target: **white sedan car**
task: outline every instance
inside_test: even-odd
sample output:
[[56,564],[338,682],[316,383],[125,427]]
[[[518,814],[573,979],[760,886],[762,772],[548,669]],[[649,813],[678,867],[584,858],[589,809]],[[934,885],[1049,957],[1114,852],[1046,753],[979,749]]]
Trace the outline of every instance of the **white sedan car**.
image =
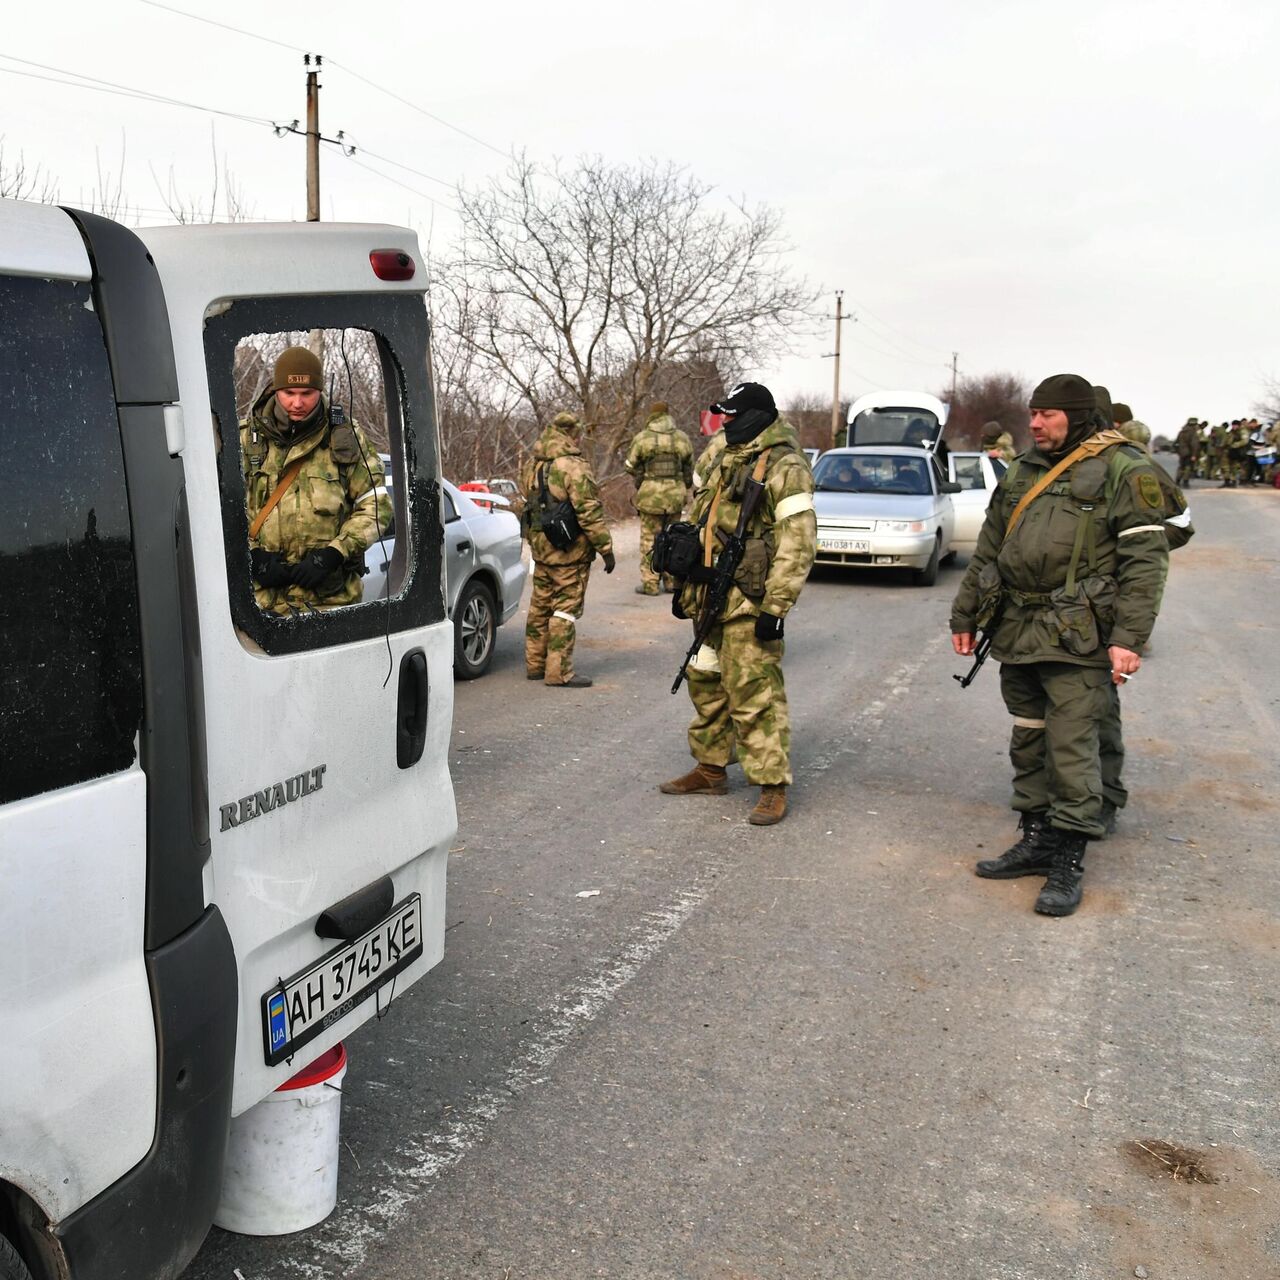
[[955,514],[955,529],[952,549],[970,554],[974,551],[991,497],[1000,479],[1008,468],[1004,460],[976,451],[953,451],[948,454],[947,465],[950,479],[958,484],[960,491],[952,497]]
[[814,468],[817,527],[816,563],[852,567],[879,567],[911,570],[917,585],[932,585],[937,579],[939,562],[951,555],[956,520],[951,498],[960,487],[943,477],[933,453],[917,447],[868,445],[824,451]]
[[[507,509],[507,500],[495,494],[482,495],[493,508],[479,505],[448,481],[441,481],[441,499],[445,533],[446,600],[455,631],[454,674],[460,679],[473,679],[485,674],[493,657],[497,627],[509,620],[518,607],[528,571],[522,559],[522,542],[518,518]],[[395,543],[394,528],[379,542],[375,542],[366,552],[365,600],[377,600],[386,590],[387,573],[393,561]]]

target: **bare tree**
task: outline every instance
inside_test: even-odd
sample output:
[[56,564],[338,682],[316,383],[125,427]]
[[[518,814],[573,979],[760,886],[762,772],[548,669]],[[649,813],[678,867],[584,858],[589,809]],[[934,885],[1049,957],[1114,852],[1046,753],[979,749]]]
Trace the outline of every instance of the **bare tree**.
[[1280,421],[1280,378],[1268,377],[1263,379],[1263,394],[1253,405],[1253,413],[1265,421]]
[[506,174],[477,191],[459,190],[464,236],[455,256],[440,267],[434,293],[439,326],[455,332],[472,357],[471,371],[498,401],[513,393],[529,421],[540,424],[559,408],[572,409],[589,424],[589,445],[602,481],[616,473],[624,446],[671,369],[711,365],[732,373],[753,368],[786,346],[796,327],[809,324],[813,293],[786,268],[780,215],[770,208],[714,208],[710,189],[674,165],[610,166],[599,158],[547,169],[521,157]]
[[[824,450],[831,447],[831,398],[818,393],[801,393],[794,396],[786,406],[785,415],[798,432],[802,446],[818,448]],[[848,412],[851,402],[848,398],[842,398],[840,408],[840,422],[843,427],[847,422]]]
[[1017,449],[1025,448],[1029,443],[1027,405],[1031,389],[1027,380],[1020,375],[1007,372],[963,376],[958,382],[955,397],[951,396],[949,387],[936,393],[940,399],[952,401],[944,434],[952,448],[977,447],[984,423],[995,420],[1012,435]]
[[[170,166],[166,183],[162,184],[152,163],[148,165],[154,183],[162,201],[176,223],[180,224],[224,222],[231,223],[246,221],[253,217],[253,207],[247,203],[242,185],[237,182],[230,168],[225,152],[220,160],[217,149],[215,128],[211,125],[211,171],[210,190],[207,207],[203,200],[181,194],[178,189],[174,169]],[[222,199],[223,209],[220,215],[218,209],[220,194]]]
[[28,169],[23,151],[19,150],[16,162],[5,155],[4,136],[0,134],[0,197],[53,204],[58,200],[58,183],[39,163],[32,169]]

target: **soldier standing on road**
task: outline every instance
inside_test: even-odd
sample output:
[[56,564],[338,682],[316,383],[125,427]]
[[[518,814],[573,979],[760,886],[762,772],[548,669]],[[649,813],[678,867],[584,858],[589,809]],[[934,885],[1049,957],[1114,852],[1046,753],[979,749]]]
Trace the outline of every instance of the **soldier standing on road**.
[[[657,402],[650,407],[645,425],[632,441],[624,466],[636,485],[634,503],[640,515],[640,584],[636,588],[637,593],[656,597],[660,591],[659,575],[652,569],[651,554],[655,535],[671,521],[679,518],[684,508],[687,492],[693,482],[693,463],[692,446],[686,434],[677,428],[664,402]],[[674,580],[668,577],[663,585],[674,591]]]
[[324,378],[321,360],[307,348],[291,346],[275,362],[272,382],[239,429],[255,599],[260,609],[285,616],[358,603],[362,597],[363,554],[390,527],[392,509],[380,456],[362,430],[331,409],[323,392]]
[[[728,416],[723,431],[725,440],[694,499],[690,520],[703,526],[704,564],[710,564],[718,548],[717,533],[731,535],[737,527],[744,486],[753,477],[764,485],[765,495],[747,532],[747,549],[719,619],[688,668],[688,686],[695,713],[688,732],[689,748],[697,763],[692,771],[659,786],[666,795],[723,794],[727,789],[726,770],[736,753],[749,782],[761,786],[759,800],[748,819],[754,825],[771,825],[787,816],[786,788],[793,780],[789,761],[790,725],[782,670],[784,618],[795,603],[812,566],[817,542],[812,473],[793,429],[780,417],[769,389],[757,383],[743,383],[711,410]],[[697,618],[706,587],[688,582],[678,592],[672,609],[678,617]]]
[[[592,680],[574,673],[573,660],[577,619],[582,616],[591,562],[599,552],[607,574],[616,568],[612,542],[594,475],[580,448],[581,425],[572,413],[558,413],[541,434],[521,473],[521,490],[525,504],[521,522],[533,559],[532,592],[527,615],[525,653],[527,678],[555,687],[590,688]],[[536,522],[545,505],[542,499],[544,485],[549,503],[570,503],[580,532],[566,549],[556,548]]]
[[1150,457],[1111,429],[1087,379],[1064,373],[1042,381],[1030,399],[1033,447],[1016,460],[998,486],[951,613],[952,642],[957,654],[972,654],[976,629],[986,626],[1002,608],[991,651],[1001,663],[1001,691],[1012,718],[1013,808],[1021,814],[1022,837],[999,858],[978,862],[977,873],[992,879],[1041,874],[1047,878],[1034,906],[1043,914],[1068,915],[1081,901],[1085,841],[1103,834],[1098,728],[1108,711],[1108,680],[1119,686],[1140,671],[1140,651],[1153,629],[1168,563],[1164,496]]
[[1175,447],[1179,461],[1176,482],[1180,487],[1187,487],[1194,477],[1200,450],[1200,426],[1198,420],[1193,416],[1188,418],[1183,427],[1179,430],[1175,442]]
[[992,421],[985,423],[981,431],[981,449],[991,457],[1003,460],[1006,464],[1012,461],[1016,454],[1012,436],[999,422]]

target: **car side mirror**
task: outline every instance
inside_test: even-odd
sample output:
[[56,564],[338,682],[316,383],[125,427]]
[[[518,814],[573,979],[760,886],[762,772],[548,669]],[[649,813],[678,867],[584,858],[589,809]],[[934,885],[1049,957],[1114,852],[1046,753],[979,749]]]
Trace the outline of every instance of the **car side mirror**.
[[945,494],[955,494],[963,492],[963,486],[958,483],[950,481],[942,481],[939,486],[940,493]]

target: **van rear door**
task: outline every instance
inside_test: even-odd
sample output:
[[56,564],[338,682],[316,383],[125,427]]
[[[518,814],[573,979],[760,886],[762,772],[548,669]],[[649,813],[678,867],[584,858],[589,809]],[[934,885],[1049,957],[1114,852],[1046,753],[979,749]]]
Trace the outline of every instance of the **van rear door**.
[[[442,957],[446,857],[457,826],[446,755],[452,714],[452,630],[444,608],[438,449],[429,375],[429,339],[421,273],[414,233],[398,228],[292,224],[280,226],[184,227],[141,232],[159,268],[171,319],[183,414],[182,436],[200,617],[211,856],[204,885],[207,900],[218,904],[234,942],[241,981],[233,1113],[241,1112],[393,1000]],[[390,458],[396,536],[386,598],[281,616],[258,609],[250,578],[239,421],[269,381],[273,357],[287,345],[308,345],[321,353],[332,398]]]

